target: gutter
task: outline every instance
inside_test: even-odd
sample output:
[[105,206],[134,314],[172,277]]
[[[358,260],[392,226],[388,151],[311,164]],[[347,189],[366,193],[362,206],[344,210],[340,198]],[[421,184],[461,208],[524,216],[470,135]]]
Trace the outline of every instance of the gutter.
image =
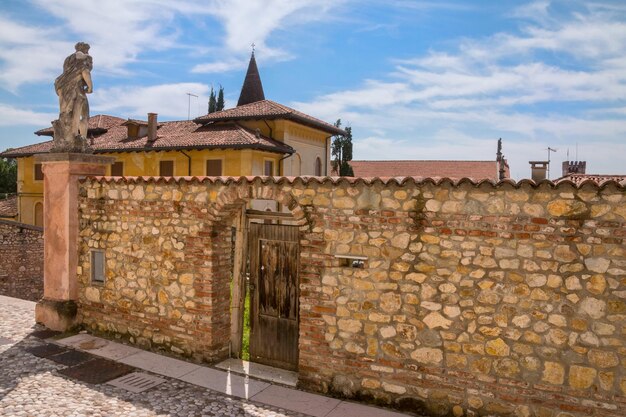
[[187,157],[188,161],[188,176],[191,176],[191,158],[188,154],[183,151],[185,150],[180,150],[180,151],[183,155]]
[[333,136],[329,136],[325,138],[325,171],[324,175],[327,176],[328,176],[328,164],[330,157],[328,150],[329,146],[328,147],[329,139]]
[[273,137],[273,133],[272,129],[269,124],[268,124],[266,119],[262,119],[264,123],[265,123],[269,130],[269,137],[270,139],[274,139],[275,140]]
[[292,154],[287,154],[287,155],[279,159],[279,176],[283,176],[284,174],[284,162],[282,165],[281,162],[282,162],[286,159],[294,155],[294,153],[290,153]]
[[[234,145],[220,146],[205,146],[201,145],[197,146],[156,147],[148,147],[126,148],[122,149],[118,148],[105,149],[100,149],[94,150],[94,154],[109,153],[120,153],[143,152],[155,151],[153,152],[165,151],[200,150],[207,149],[246,149],[261,150],[269,152],[283,154],[288,152],[279,150],[261,145],[252,144],[240,144],[242,145],[232,144]],[[46,151],[42,152],[37,152],[20,154],[0,155],[0,157],[15,158],[29,157],[38,154],[46,154],[50,151]],[[285,147],[290,148],[286,144]],[[296,151],[292,151],[293,154]]]

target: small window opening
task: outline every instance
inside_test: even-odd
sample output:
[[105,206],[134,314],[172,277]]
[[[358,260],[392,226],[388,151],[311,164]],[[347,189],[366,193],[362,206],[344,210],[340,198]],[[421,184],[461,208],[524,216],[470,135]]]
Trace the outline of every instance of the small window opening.
[[160,166],[159,164],[160,171],[159,175],[162,176],[173,176],[174,174],[174,162],[172,161],[160,161]]
[[264,170],[264,175],[266,176],[270,176],[274,175],[274,162],[272,161],[265,161]]
[[111,176],[124,176],[123,171],[124,163],[121,161],[117,161],[111,165]]
[[213,159],[211,160],[207,160],[206,163],[206,175],[209,176],[221,176],[222,174],[222,160],[220,159]]
[[92,250],[91,253],[91,278],[92,282],[97,283],[104,283],[105,279],[104,260],[104,252],[100,251]]
[[34,178],[36,181],[40,181],[44,179],[43,171],[42,170],[42,164],[35,164],[34,167]]

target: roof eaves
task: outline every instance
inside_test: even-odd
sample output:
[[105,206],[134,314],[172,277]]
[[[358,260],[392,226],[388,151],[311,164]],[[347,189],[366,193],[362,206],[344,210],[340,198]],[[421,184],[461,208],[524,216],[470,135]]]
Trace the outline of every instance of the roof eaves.
[[189,150],[216,149],[245,149],[262,150],[282,154],[287,153],[291,154],[295,152],[292,148],[287,145],[281,146],[271,146],[260,144],[221,144],[219,145],[197,145],[175,146],[162,146],[148,147],[126,148],[106,148],[94,150],[94,153],[119,153],[142,152],[154,151]]

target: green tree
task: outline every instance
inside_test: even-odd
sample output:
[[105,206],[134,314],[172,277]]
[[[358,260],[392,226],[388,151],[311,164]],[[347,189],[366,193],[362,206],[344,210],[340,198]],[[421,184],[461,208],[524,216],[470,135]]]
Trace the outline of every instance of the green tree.
[[[347,127],[343,130],[347,133],[344,135],[335,135],[331,148],[331,155],[332,161],[331,161],[333,172],[337,173],[341,176],[354,176],[353,170],[349,163],[352,159],[353,148],[352,139],[352,132],[351,127]],[[341,121],[339,118],[335,124],[335,127],[340,128],[341,126]]]
[[0,158],[0,199],[5,196],[2,194],[8,193],[12,194],[17,192],[17,164],[15,159],[4,158]]
[[224,89],[220,84],[220,87],[218,93],[216,105],[216,111],[221,111],[223,110],[225,106],[224,93]]
[[213,87],[211,87],[210,98],[209,97],[208,108],[208,113],[214,113],[216,110],[217,105],[215,92],[214,91]]

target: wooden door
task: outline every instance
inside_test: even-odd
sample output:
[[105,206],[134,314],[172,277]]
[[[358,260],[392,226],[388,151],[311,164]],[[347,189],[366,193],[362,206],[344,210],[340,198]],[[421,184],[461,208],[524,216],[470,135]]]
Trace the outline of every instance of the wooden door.
[[291,370],[297,370],[299,321],[298,316],[298,276],[299,254],[298,226],[292,226],[251,223],[249,234],[251,314],[250,347],[250,357],[251,361]]

